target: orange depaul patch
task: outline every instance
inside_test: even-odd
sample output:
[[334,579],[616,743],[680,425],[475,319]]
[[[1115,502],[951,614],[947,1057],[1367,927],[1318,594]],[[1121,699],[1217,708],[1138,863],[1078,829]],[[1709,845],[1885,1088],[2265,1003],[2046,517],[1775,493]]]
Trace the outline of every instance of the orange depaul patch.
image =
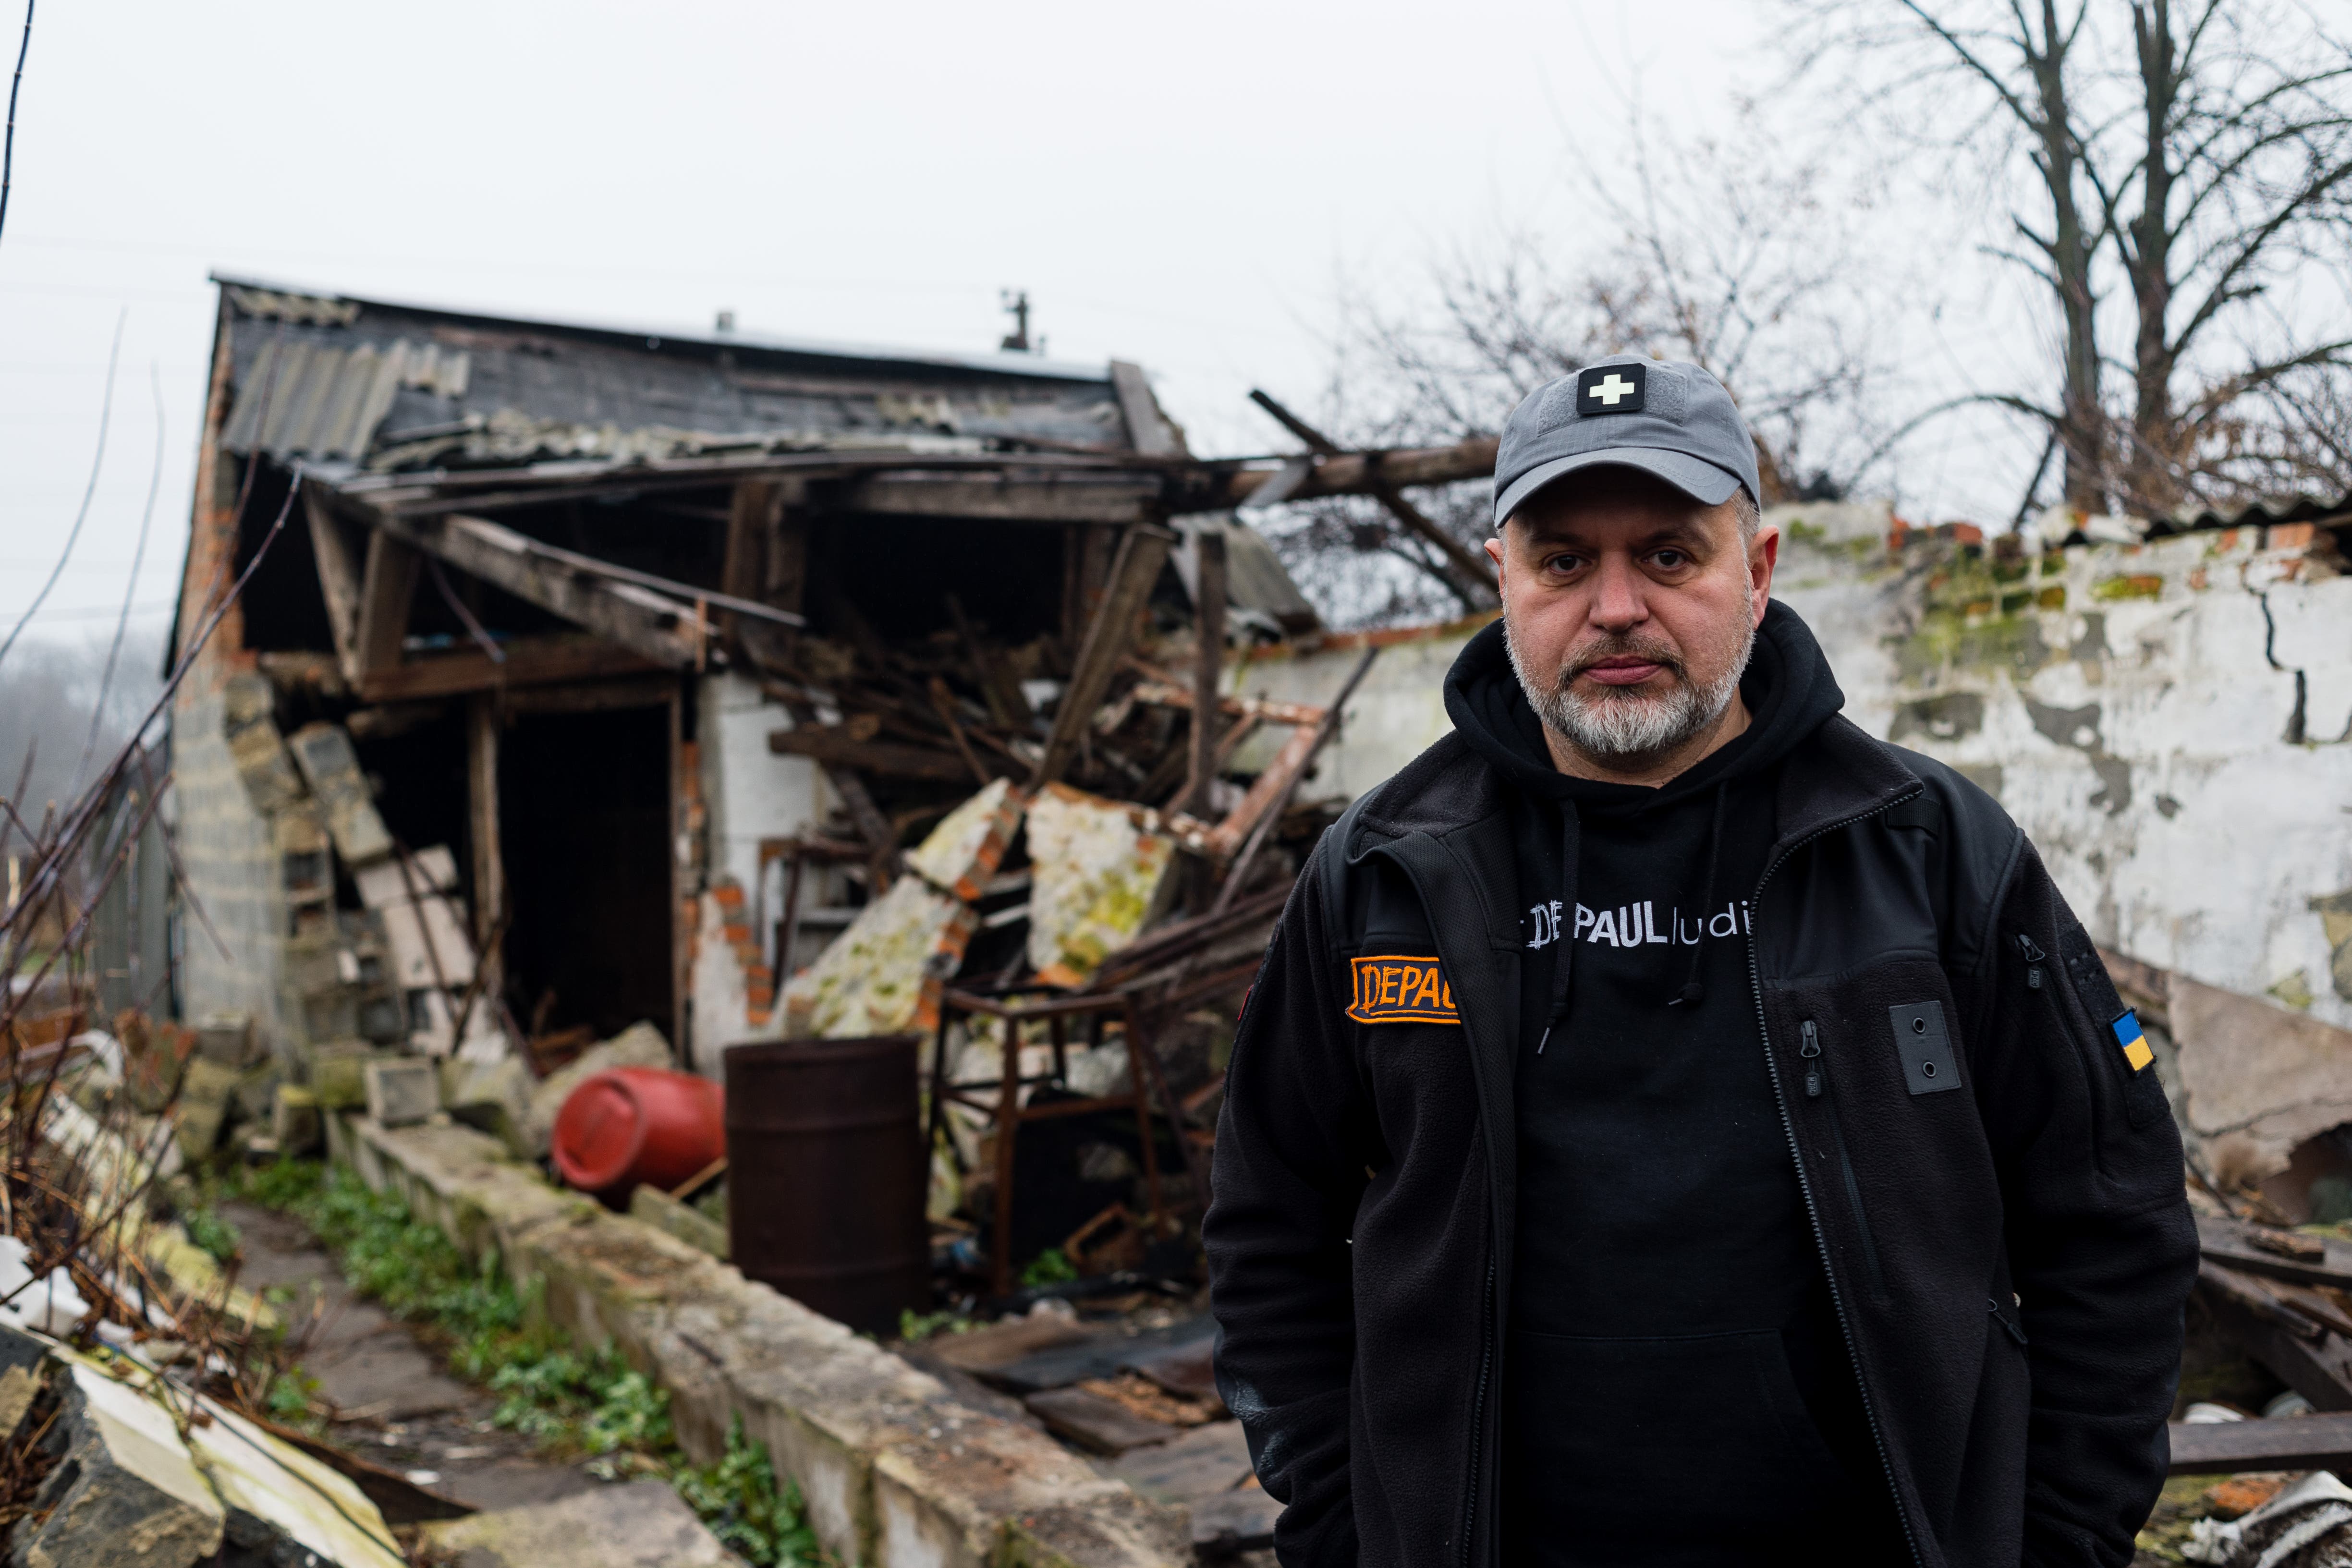
[[1437,957],[1376,955],[1352,958],[1354,996],[1347,1016],[1361,1023],[1418,1022],[1459,1023],[1459,1014]]

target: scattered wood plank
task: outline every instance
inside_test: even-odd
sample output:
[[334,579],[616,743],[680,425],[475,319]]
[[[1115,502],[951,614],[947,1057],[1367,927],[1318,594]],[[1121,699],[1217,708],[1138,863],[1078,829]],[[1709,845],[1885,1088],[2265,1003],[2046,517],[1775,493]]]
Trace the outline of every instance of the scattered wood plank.
[[1160,1349],[1132,1357],[1123,1364],[1125,1369],[1139,1374],[1169,1393],[1183,1398],[1197,1400],[1221,1399],[1213,1372],[1213,1341]]
[[982,1373],[985,1380],[1016,1393],[1027,1394],[1065,1387],[1089,1379],[1114,1375],[1125,1363],[1152,1352],[1210,1341],[1214,1332],[1213,1321],[1204,1316],[1134,1336],[1104,1336],[1081,1343],[1039,1353]]
[[494,664],[478,648],[469,647],[368,671],[358,684],[362,699],[373,703],[408,701],[466,694],[498,687],[511,688],[646,674],[659,668],[626,649],[597,637],[577,633],[515,640],[504,644],[505,662]]
[[1028,783],[1033,789],[1057,779],[1076,758],[1078,745],[1134,635],[1146,603],[1177,536],[1156,525],[1138,524],[1125,530],[1111,569],[1108,585],[1088,624],[1043,754]]
[[2330,1331],[2326,1324],[2301,1311],[2262,1279],[2206,1260],[2200,1262],[2196,1291],[2219,1325],[2248,1353],[2320,1411],[2352,1411],[2352,1340]]
[[[1262,723],[1288,726],[1313,725],[1319,723],[1328,710],[1313,705],[1265,698],[1226,696],[1218,701],[1219,711],[1227,716],[1253,718]],[[1194,691],[1156,680],[1139,683],[1130,694],[1130,700],[1138,704],[1191,710],[1196,706]]]
[[2316,1415],[2197,1424],[2175,1422],[2168,1426],[2170,1448],[2169,1475],[2229,1474],[2252,1470],[2352,1470],[2352,1414]]
[[1082,1388],[1061,1387],[1029,1395],[1023,1404],[1055,1435],[1090,1451],[1114,1457],[1135,1448],[1162,1443],[1178,1435],[1182,1428],[1137,1416],[1120,1404]]
[[953,752],[862,737],[846,724],[806,727],[770,732],[769,748],[772,754],[805,756],[824,765],[853,768],[893,778],[970,782],[971,775],[963,758]]
[[2352,1290],[2352,1242],[2288,1231],[2294,1240],[2282,1247],[2277,1232],[2242,1221],[2215,1216],[2198,1216],[2197,1224],[2202,1256],[2242,1272],[2308,1284]]
[[1157,1447],[1130,1451],[1108,1468],[1139,1493],[1161,1502],[1188,1504],[1244,1485],[1255,1472],[1245,1437],[1239,1422],[1227,1420],[1198,1427]]
[[1006,475],[925,476],[915,474],[883,474],[855,483],[845,491],[845,509],[862,512],[1049,524],[1132,524],[1153,519],[1162,486],[1158,476],[1118,474],[1027,476]]
[[1144,456],[1176,457],[1186,455],[1187,448],[1181,433],[1162,411],[1141,367],[1130,362],[1112,360],[1109,364],[1110,375],[1133,449]]
[[1004,1367],[1038,1353],[1086,1343],[1097,1337],[1097,1333],[1057,1314],[1026,1316],[964,1333],[939,1335],[923,1343],[923,1349],[931,1358],[968,1372],[977,1373]]

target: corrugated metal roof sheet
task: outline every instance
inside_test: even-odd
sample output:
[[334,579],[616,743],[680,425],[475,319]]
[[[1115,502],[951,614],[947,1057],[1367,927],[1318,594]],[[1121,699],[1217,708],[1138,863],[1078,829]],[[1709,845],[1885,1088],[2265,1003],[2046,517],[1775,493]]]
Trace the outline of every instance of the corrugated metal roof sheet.
[[234,401],[223,441],[230,449],[375,469],[520,463],[567,457],[667,457],[744,450],[812,450],[968,440],[975,452],[1000,438],[1125,450],[1129,438],[1108,371],[1045,365],[1017,355],[933,356],[810,347],[741,335],[676,337],[611,327],[530,322],[292,290],[242,279],[218,278],[228,299]]
[[2262,525],[2341,520],[2352,517],[2352,490],[2334,497],[2305,495],[2251,502],[2228,509],[2207,509],[2171,523],[2171,528],[2185,531],[2241,527],[2249,524]]

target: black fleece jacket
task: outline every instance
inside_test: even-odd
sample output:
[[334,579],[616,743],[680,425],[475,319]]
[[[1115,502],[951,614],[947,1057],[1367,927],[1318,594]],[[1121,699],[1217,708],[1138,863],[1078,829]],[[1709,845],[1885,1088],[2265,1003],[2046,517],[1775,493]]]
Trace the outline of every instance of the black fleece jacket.
[[[2121,1567],[2159,1486],[2195,1241],[2181,1187],[2179,1142],[2152,1069],[2133,1070],[2110,1026],[2123,1009],[2087,938],[2012,821],[1952,770],[1830,717],[1790,747],[1771,778],[1769,849],[1746,896],[1740,986],[1770,1100],[1881,1486],[1894,1501],[1906,1558],[1921,1565]],[[1276,1541],[1284,1563],[1397,1568],[1503,1563],[1504,1406],[1519,1367],[1509,1333],[1522,1249],[1519,1079],[1526,945],[1512,779],[1457,733],[1360,800],[1310,857],[1243,1011],[1221,1118],[1207,1222],[1221,1389],[1247,1430],[1262,1484],[1286,1505]],[[1575,1505],[1605,1515],[1618,1500],[1566,1477]],[[1573,1017],[1545,1054],[1579,1046]]]
[[[1472,640],[1445,683],[1447,707],[1463,739],[1508,780],[1523,942],[1516,1088],[1518,1200],[1501,1447],[1505,1560],[1546,1568],[1645,1563],[1723,1566],[1818,1558],[1829,1541],[1884,1545],[1894,1528],[1775,1107],[1745,982],[1745,895],[1761,875],[1772,840],[1772,788],[1782,758],[1842,706],[1843,696],[1803,623],[1778,604],[1769,610],[1741,685],[1749,723],[1739,736],[1659,789],[1584,780],[1557,770],[1496,625]],[[1613,1499],[1605,1511],[1588,1505],[1594,1490]]]

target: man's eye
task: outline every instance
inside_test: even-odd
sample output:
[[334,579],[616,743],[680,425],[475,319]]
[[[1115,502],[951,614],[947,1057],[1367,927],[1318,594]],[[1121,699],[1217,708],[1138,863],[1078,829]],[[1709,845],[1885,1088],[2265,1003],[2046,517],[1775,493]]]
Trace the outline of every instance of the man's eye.
[[1582,564],[1581,559],[1571,555],[1560,555],[1548,559],[1544,564],[1548,570],[1563,574],[1573,572]]
[[1664,549],[1654,553],[1652,558],[1653,561],[1664,570],[1679,570],[1689,563],[1685,553],[1676,549]]

